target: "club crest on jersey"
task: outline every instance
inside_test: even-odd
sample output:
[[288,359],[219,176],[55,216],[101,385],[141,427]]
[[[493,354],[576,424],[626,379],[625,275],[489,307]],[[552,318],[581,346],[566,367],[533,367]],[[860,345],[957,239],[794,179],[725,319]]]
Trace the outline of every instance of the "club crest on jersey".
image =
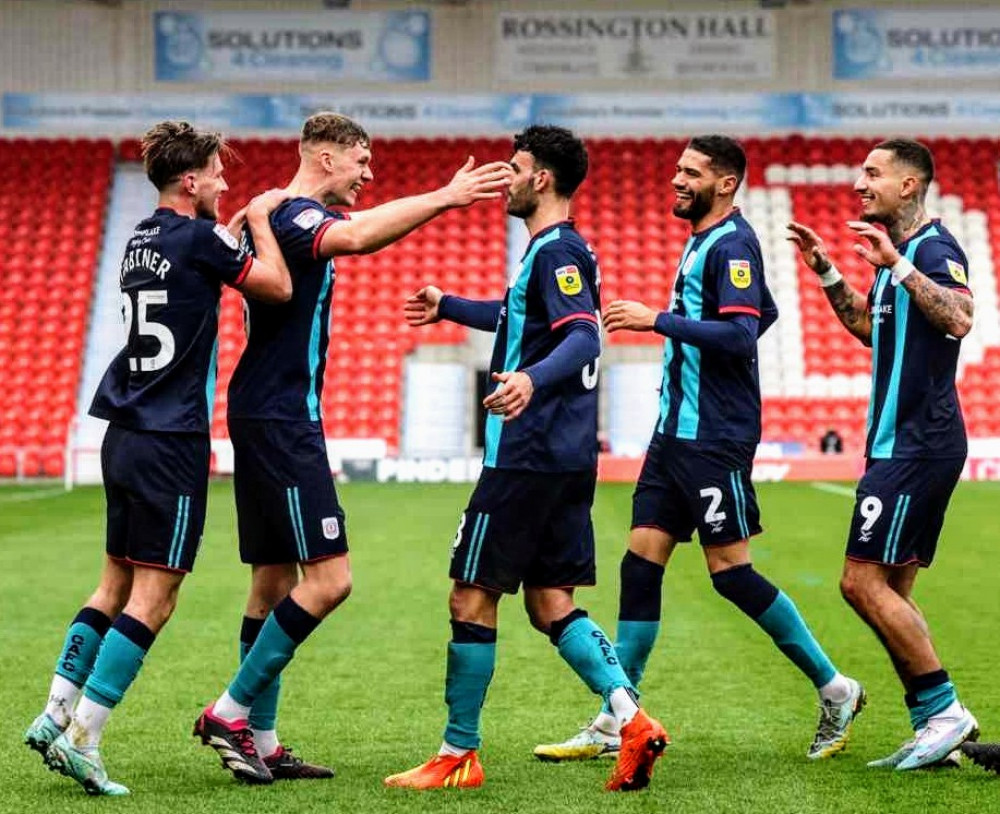
[[745,289],[749,287],[751,283],[751,267],[749,261],[743,260],[729,260],[729,274],[730,280],[733,286],[738,289]]
[[947,267],[951,277],[957,282],[962,285],[968,285],[968,280],[966,270],[960,263],[948,259],[946,261]]
[[582,289],[582,279],[578,268],[574,265],[568,265],[555,269],[555,276],[560,291],[564,294],[572,296],[580,293]]
[[323,213],[317,209],[313,208],[309,208],[301,212],[293,218],[293,222],[302,229],[308,231],[312,229],[325,218]]
[[224,243],[233,250],[239,249],[239,244],[237,240],[228,230],[224,225],[217,223],[213,228],[214,234]]
[[335,517],[322,518],[321,524],[324,538],[331,540],[337,539],[340,535],[339,519]]

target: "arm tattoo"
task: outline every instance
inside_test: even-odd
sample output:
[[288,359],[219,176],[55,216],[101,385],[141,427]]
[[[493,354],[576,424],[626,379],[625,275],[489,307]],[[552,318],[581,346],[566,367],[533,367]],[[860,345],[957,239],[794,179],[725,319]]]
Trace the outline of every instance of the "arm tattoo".
[[870,344],[871,338],[871,323],[866,299],[847,284],[846,280],[841,280],[835,284],[823,289],[838,318],[849,332],[866,344]]
[[911,273],[902,283],[917,306],[931,324],[943,333],[961,338],[971,330],[973,311],[973,302],[970,296],[938,284],[918,270]]

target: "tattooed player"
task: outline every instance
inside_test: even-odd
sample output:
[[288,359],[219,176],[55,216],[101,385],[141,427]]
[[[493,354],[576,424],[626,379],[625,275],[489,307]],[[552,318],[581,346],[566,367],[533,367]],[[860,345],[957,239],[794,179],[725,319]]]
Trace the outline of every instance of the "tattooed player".
[[911,596],[919,568],[931,564],[949,500],[957,483],[967,452],[966,432],[954,384],[961,337],[971,330],[973,310],[966,256],[949,231],[926,215],[924,200],[935,169],[930,151],[917,141],[894,139],[877,144],[867,157],[854,188],[861,198],[862,220],[847,223],[860,239],[853,249],[876,268],[875,281],[867,297],[853,289],[831,263],[821,238],[807,226],[790,223],[791,239],[820,282],[841,323],[864,344],[872,347],[872,395],[868,414],[867,469],[858,486],[841,585],[843,596],[882,641],[902,682],[915,736],[891,755],[868,765],[908,770],[952,760],[951,753],[965,741],[978,737],[977,720],[959,703],[956,692],[935,651],[926,621]]

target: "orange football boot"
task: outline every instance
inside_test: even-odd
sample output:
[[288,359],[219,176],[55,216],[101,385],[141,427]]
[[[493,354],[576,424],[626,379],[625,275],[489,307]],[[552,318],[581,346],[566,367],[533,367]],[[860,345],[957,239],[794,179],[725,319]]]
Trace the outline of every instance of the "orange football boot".
[[648,786],[656,761],[670,742],[669,736],[661,723],[649,716],[640,708],[634,718],[621,728],[621,748],[615,767],[605,787],[610,791],[630,791],[642,789]]
[[425,763],[407,771],[385,777],[385,786],[418,789],[445,788],[473,788],[481,786],[484,781],[484,771],[476,751],[472,750],[461,756],[437,755]]

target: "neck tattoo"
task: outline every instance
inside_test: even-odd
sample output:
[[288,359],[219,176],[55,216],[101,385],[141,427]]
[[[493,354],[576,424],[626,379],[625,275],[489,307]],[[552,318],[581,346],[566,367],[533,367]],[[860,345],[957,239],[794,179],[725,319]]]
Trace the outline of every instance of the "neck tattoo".
[[929,221],[922,203],[914,201],[903,205],[894,220],[887,225],[887,231],[894,244],[898,245],[913,235]]

